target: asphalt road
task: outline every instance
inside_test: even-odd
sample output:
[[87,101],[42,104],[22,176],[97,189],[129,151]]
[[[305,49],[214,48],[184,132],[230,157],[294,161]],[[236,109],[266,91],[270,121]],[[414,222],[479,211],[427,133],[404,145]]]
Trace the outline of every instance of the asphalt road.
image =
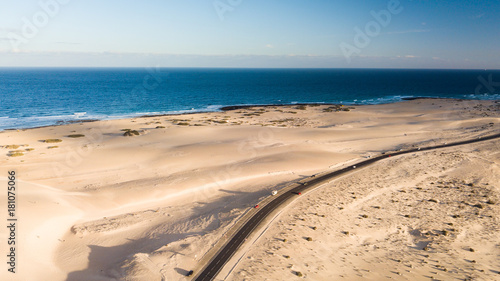
[[201,273],[196,276],[195,281],[208,281],[213,280],[227,262],[244,242],[253,230],[269,215],[278,207],[292,197],[296,197],[299,192],[303,192],[307,189],[326,182],[330,180],[346,173],[354,169],[364,167],[387,158],[405,154],[425,151],[448,147],[456,146],[484,141],[500,138],[500,134],[496,134],[491,136],[470,140],[428,147],[414,149],[396,152],[391,154],[387,153],[358,163],[354,165],[316,177],[313,176],[302,184],[280,195],[256,212],[225,245],[214,257]]

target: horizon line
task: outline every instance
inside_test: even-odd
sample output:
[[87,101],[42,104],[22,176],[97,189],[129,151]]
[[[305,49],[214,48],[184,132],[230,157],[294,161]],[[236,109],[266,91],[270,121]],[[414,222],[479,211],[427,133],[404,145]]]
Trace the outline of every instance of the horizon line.
[[149,68],[172,69],[277,69],[292,69],[329,70],[327,69],[334,70],[389,70],[473,70],[496,71],[500,71],[500,68],[424,68],[388,67],[318,67],[232,67],[210,66],[211,67],[203,66],[168,66],[164,67],[160,66],[0,66],[0,69],[136,69]]

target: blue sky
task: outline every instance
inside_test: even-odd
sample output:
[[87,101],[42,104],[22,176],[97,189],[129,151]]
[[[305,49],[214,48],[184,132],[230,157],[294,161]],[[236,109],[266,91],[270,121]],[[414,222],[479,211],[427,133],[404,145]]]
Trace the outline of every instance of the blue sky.
[[139,67],[150,66],[173,67],[332,67],[403,68],[477,68],[500,69],[500,0],[475,1],[343,0],[145,0],[0,0],[0,66],[52,66]]

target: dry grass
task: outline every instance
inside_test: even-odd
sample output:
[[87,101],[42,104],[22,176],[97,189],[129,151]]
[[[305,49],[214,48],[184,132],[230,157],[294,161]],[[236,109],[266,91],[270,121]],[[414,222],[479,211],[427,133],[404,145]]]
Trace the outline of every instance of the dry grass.
[[63,141],[60,139],[45,139],[47,140],[43,140],[43,142],[48,143],[59,143]]
[[139,134],[139,132],[135,130],[125,129],[126,130],[124,134],[122,135],[125,136],[138,136]]
[[78,138],[85,137],[85,135],[81,134],[70,134],[72,135],[68,135],[67,137],[72,138]]
[[4,147],[4,148],[9,149],[16,149],[20,147],[20,145],[7,145],[5,146]]

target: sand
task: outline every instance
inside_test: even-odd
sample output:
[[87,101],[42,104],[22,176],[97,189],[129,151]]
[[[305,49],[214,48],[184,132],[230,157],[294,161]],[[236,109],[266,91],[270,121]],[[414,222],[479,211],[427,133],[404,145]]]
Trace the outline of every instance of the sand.
[[[210,257],[211,250],[253,206],[290,183],[320,172],[332,170],[383,152],[418,146],[432,145],[488,135],[500,131],[500,103],[494,101],[414,100],[394,104],[362,106],[272,106],[245,108],[222,112],[169,116],[158,116],[65,125],[0,133],[0,185],[7,189],[7,171],[16,170],[18,180],[17,205],[17,274],[9,274],[5,265],[0,274],[2,280],[190,280],[182,275],[197,269]],[[385,279],[414,280],[465,278],[492,280],[500,277],[499,253],[499,140],[453,148],[395,157],[327,184],[303,196],[280,212],[248,245],[241,250],[219,276],[220,280],[293,280],[299,271],[308,280],[363,280]],[[123,129],[137,130],[138,136],[125,137]],[[0,233],[0,241],[6,241],[8,233],[3,229]],[[41,142],[48,139],[61,139],[58,143]],[[73,134],[85,135],[77,138],[67,137]],[[6,145],[24,145],[15,149]],[[6,201],[5,191],[0,200]]]

